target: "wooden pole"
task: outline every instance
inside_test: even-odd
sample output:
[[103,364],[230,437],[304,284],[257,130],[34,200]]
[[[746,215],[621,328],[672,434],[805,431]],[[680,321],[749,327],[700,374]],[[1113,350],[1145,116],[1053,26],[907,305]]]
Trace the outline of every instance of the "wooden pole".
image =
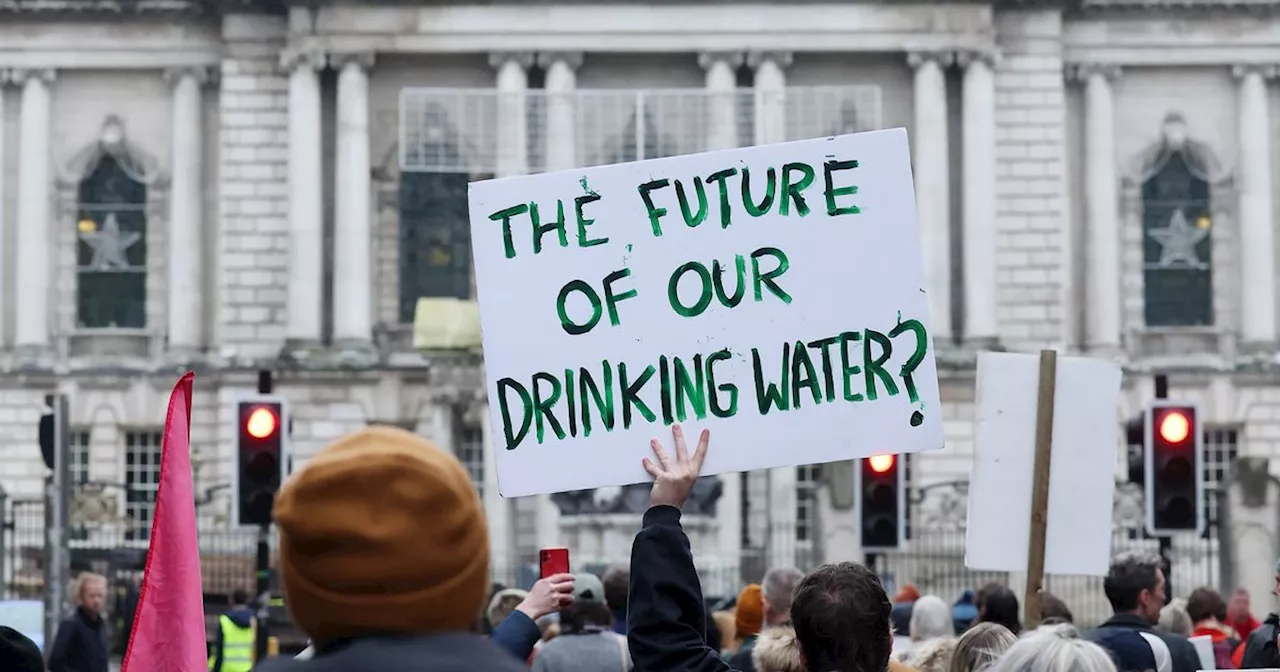
[[1048,507],[1052,453],[1057,353],[1053,350],[1042,350],[1040,354],[1032,497],[1024,605],[1024,625],[1027,630],[1037,626],[1041,620],[1040,593],[1043,588]]

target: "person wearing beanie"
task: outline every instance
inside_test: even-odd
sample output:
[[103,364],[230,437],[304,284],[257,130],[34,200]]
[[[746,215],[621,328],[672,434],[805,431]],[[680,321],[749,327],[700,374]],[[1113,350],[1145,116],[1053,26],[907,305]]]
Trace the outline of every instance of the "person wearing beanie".
[[[790,626],[791,622],[791,609],[796,587],[805,575],[795,567],[775,567],[769,569],[765,574],[760,587],[762,618],[758,620],[758,631]],[[735,654],[727,659],[731,667],[742,672],[760,672],[755,665],[753,650],[759,640],[757,636],[753,641],[742,645]]]
[[[1280,668],[1280,644],[1277,640],[1280,635],[1280,614],[1273,612],[1249,635],[1233,657],[1233,661],[1238,660],[1240,669]],[[1274,566],[1275,574],[1272,594],[1280,598],[1280,559]]]
[[0,670],[7,672],[45,672],[45,667],[41,652],[35,643],[24,635],[11,627],[0,626]]
[[749,651],[754,644],[764,624],[764,611],[762,591],[760,584],[748,584],[739,594],[737,598],[734,613],[734,643],[731,655],[725,659],[729,660],[735,654],[742,651]]
[[[280,572],[288,607],[294,623],[313,641],[314,656],[307,660],[275,657],[260,664],[254,672],[294,670],[361,672],[406,672],[427,667],[437,672],[517,672],[526,669],[521,660],[472,630],[489,597],[489,536],[478,494],[467,472],[454,456],[418,436],[396,428],[377,425],[346,435],[326,447],[286,481],[277,496],[273,516],[279,531]],[[553,592],[557,603],[565,596],[559,589]]]

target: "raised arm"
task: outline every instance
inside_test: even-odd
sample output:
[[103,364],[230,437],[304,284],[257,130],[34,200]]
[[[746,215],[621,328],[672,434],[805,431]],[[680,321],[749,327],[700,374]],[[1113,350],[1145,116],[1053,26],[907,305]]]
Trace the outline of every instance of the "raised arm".
[[658,463],[645,458],[644,467],[655,479],[650,508],[644,516],[642,530],[637,534],[632,549],[628,609],[628,644],[636,672],[726,672],[731,670],[716,651],[706,644],[705,606],[688,539],[680,524],[681,507],[698,478],[708,445],[709,435],[705,430],[693,455],[688,454],[681,428],[677,424],[673,430],[676,455],[674,462],[668,458],[660,443],[654,439],[652,446]]

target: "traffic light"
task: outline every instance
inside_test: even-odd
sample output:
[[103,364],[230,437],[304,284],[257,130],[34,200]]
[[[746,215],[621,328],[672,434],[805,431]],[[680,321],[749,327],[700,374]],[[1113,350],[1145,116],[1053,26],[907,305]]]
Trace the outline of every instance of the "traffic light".
[[1145,492],[1147,529],[1154,536],[1164,536],[1178,532],[1202,532],[1204,527],[1203,507],[1202,430],[1199,420],[1198,408],[1194,405],[1160,400],[1152,402],[1146,415],[1145,442]]
[[288,420],[284,401],[274,397],[259,396],[237,402],[237,455],[235,493],[237,520],[238,525],[265,526],[271,524],[274,499],[283,481],[287,454],[285,447]]
[[904,537],[905,491],[904,473],[901,468],[901,459],[897,454],[870,456],[859,461],[859,512],[861,545],[864,551],[898,549]]

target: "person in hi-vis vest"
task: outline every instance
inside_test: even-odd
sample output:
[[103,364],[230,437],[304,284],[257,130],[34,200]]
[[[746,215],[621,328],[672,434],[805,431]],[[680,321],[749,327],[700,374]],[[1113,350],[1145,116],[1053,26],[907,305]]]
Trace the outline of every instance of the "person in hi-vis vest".
[[232,607],[219,618],[217,638],[209,661],[209,672],[250,672],[254,664],[254,651],[256,631],[256,623],[252,609],[248,605],[248,596],[246,591],[237,589],[231,596]]

